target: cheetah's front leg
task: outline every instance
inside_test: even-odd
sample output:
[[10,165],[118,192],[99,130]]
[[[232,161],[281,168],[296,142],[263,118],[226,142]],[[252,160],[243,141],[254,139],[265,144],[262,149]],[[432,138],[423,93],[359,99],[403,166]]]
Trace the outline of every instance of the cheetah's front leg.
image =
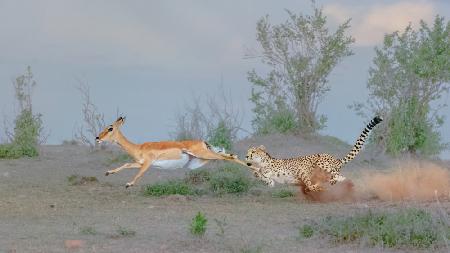
[[267,185],[270,187],[274,187],[275,183],[274,180],[270,179],[270,177],[266,176],[262,171],[261,173],[261,169],[258,171],[254,171],[254,173],[253,173],[255,177],[260,179],[262,181]]

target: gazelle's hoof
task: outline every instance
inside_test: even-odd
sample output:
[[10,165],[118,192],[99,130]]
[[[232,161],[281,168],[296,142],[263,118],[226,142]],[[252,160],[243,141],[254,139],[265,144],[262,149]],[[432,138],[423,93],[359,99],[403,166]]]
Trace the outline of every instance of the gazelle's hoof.
[[125,187],[128,188],[134,185],[130,183],[127,183]]
[[105,174],[105,176],[107,176],[111,174],[108,170]]

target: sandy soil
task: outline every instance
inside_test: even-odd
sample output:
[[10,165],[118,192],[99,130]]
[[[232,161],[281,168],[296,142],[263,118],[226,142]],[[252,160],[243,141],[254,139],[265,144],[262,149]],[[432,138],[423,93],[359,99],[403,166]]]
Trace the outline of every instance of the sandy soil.
[[[399,209],[411,206],[431,207],[437,203],[412,201],[404,202],[395,202],[375,200],[360,200],[348,202],[338,202],[320,203],[297,198],[276,199],[267,194],[255,195],[215,197],[210,196],[190,198],[175,196],[159,198],[150,198],[142,195],[140,186],[168,178],[183,177],[185,170],[163,171],[153,170],[148,172],[137,187],[126,190],[124,185],[135,174],[134,170],[124,171],[119,174],[105,177],[103,172],[117,165],[108,165],[107,162],[113,155],[112,151],[104,151],[90,152],[86,149],[68,145],[42,147],[42,156],[36,159],[0,160],[0,252],[381,252],[393,251],[377,248],[365,248],[359,245],[334,245],[324,240],[317,239],[306,241],[299,240],[299,228],[306,220],[317,219],[330,215],[349,214],[367,209]],[[204,212],[209,220],[207,232],[203,238],[196,238],[188,232],[191,220],[198,211]],[[99,182],[73,186],[68,184],[67,177],[73,174],[98,177]],[[119,229],[136,232],[134,236],[123,236],[118,233]],[[450,203],[445,201],[441,203],[445,211],[449,213]],[[91,235],[85,231],[88,227],[96,233]],[[226,224],[221,226],[217,221],[221,221]],[[350,168],[349,175],[353,175]]]

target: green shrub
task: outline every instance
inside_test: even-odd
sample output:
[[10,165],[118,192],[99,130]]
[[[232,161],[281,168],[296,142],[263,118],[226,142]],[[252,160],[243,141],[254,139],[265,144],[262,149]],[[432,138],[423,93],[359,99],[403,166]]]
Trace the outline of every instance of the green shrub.
[[217,126],[217,127],[213,129],[209,135],[208,142],[213,146],[225,148],[226,150],[230,150],[232,147],[232,134],[231,130],[224,121],[220,121]]
[[190,230],[191,234],[198,236],[202,236],[204,235],[206,231],[207,219],[204,214],[203,214],[200,212],[198,212],[196,216],[193,218],[190,226]]
[[300,237],[303,238],[309,238],[313,236],[314,234],[314,230],[312,226],[310,225],[305,225],[300,228]]
[[[349,217],[329,217],[314,225],[308,225],[301,228],[300,233],[307,236],[312,230],[311,237],[316,230],[320,234],[330,237],[332,241],[336,243],[357,242],[365,242],[372,246],[381,245],[385,247],[411,247],[423,249],[437,244],[443,238],[437,231],[446,231],[446,238],[450,235],[448,227],[436,220],[427,212],[423,210],[410,209],[400,211],[375,213],[370,212]],[[443,225],[444,229],[441,229]]]
[[415,98],[402,103],[392,110],[392,116],[389,122],[389,128],[386,145],[387,147],[387,152],[393,155],[397,155],[403,153],[407,153],[416,154],[424,156],[428,156],[437,154],[444,149],[445,145],[441,140],[440,134],[436,129],[437,127],[427,119],[429,112],[429,107],[427,106],[420,105],[416,98]]
[[210,178],[209,183],[210,190],[216,194],[220,194],[229,193],[238,194],[248,192],[251,185],[251,181],[249,177],[240,169],[236,167],[226,167],[218,170],[213,173]]
[[31,110],[23,110],[15,120],[14,137],[13,143],[21,149],[23,156],[34,157],[39,155],[37,147],[39,139],[39,134],[42,124],[41,115],[33,115]]
[[39,140],[43,127],[42,118],[42,114],[33,114],[31,99],[33,87],[36,86],[36,82],[34,81],[30,66],[28,67],[26,73],[16,78],[14,82],[15,95],[20,107],[20,112],[14,121],[14,130],[11,137],[11,143],[2,145],[0,147],[0,159],[16,159],[24,156],[29,157],[35,157],[39,155],[38,148]]
[[172,195],[176,194],[183,195],[195,195],[196,193],[195,189],[185,182],[186,181],[180,180],[170,180],[165,182],[161,182],[154,184],[146,186],[144,190],[144,195],[149,196],[157,196]]
[[3,144],[1,145],[0,146],[0,159],[17,159],[23,156],[23,153],[20,147],[16,145],[12,144]]
[[284,110],[275,112],[272,112],[263,119],[261,119],[258,121],[254,121],[253,124],[256,129],[257,134],[261,135],[265,135],[273,133],[290,133],[294,132],[298,129],[298,125],[294,113],[291,111],[286,109]]

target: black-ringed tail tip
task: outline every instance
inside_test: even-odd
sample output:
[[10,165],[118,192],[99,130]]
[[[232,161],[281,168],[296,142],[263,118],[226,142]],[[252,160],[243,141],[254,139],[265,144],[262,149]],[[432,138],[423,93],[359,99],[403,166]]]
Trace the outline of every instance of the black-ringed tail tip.
[[383,121],[382,117],[380,116],[375,116],[367,125],[357,140],[353,148],[344,158],[340,160],[342,164],[343,165],[355,158],[355,157],[360,151],[367,138],[370,131],[378,124]]

